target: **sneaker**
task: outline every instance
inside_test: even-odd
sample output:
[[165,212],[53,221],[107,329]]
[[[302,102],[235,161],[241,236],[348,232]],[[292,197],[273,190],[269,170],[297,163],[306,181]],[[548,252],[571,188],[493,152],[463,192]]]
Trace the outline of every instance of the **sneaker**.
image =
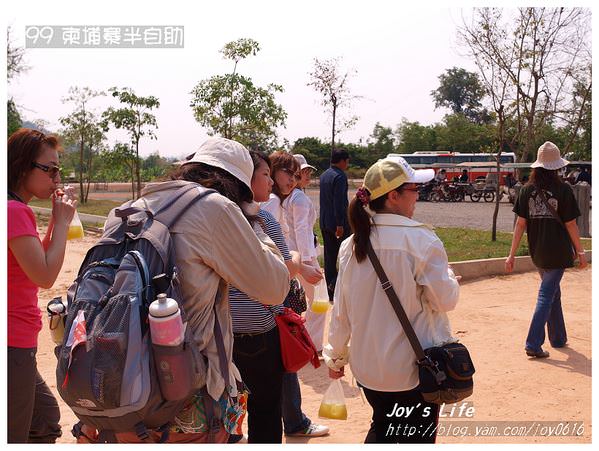
[[311,423],[308,427],[295,433],[287,434],[285,435],[292,437],[319,437],[323,436],[328,435],[330,430],[328,426],[320,425],[313,423]]
[[324,357],[322,353],[323,351],[321,350],[317,352],[318,356],[318,358],[320,361],[324,361]]
[[530,349],[525,349],[526,355],[530,357],[539,358],[548,358],[550,354],[548,352],[541,349],[540,351],[534,351]]

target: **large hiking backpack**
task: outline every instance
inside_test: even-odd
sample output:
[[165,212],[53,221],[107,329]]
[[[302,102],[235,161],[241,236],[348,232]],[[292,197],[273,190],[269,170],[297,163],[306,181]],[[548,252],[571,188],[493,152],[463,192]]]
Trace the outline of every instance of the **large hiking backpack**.
[[[63,343],[57,350],[57,387],[59,394],[83,423],[98,430],[100,434],[100,441],[112,441],[116,432],[136,432],[141,441],[148,438],[148,430],[165,428],[198,389],[204,386],[206,381],[206,361],[199,349],[190,328],[186,328],[184,349],[193,363],[193,386],[186,400],[167,401],[161,393],[152,352],[148,314],[149,304],[155,299],[157,287],[153,286],[152,278],[165,273],[167,282],[159,289],[178,302],[185,323],[185,303],[181,295],[175,261],[174,248],[169,231],[186,210],[203,197],[213,192],[196,184],[187,184],[175,192],[171,199],[154,212],[149,209],[132,206],[133,200],[110,212],[102,237],[87,253],[75,281],[68,291],[68,306]],[[222,336],[218,321],[215,321],[215,336],[225,380],[229,381]]]

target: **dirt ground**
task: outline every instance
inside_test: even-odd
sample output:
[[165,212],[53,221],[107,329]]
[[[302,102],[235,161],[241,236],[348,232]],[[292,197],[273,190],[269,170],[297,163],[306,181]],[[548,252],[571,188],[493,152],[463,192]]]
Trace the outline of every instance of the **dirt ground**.
[[[474,415],[471,419],[443,418],[442,424],[450,420],[462,427],[453,431],[453,436],[438,437],[437,443],[591,443],[591,272],[590,268],[583,270],[567,270],[562,283],[564,313],[569,336],[568,346],[561,349],[545,348],[551,352],[550,358],[542,360],[528,359],[524,353],[524,342],[534,307],[539,277],[534,273],[496,277],[463,284],[461,291],[461,298],[456,310],[450,314],[453,331],[470,350],[476,369],[474,394],[469,400],[474,408]],[[307,367],[300,371],[304,411],[312,420],[330,425],[331,433],[328,437],[309,439],[287,439],[289,443],[362,443],[367,432],[372,411],[352,381],[351,372],[346,370],[346,376],[342,379],[349,415],[346,421],[323,420],[317,418],[319,403],[330,382],[324,365],[317,369]],[[473,426],[492,426],[499,421],[511,421],[515,426],[534,421],[570,422],[569,429],[584,422],[584,432],[579,436],[545,436],[519,437],[459,436],[467,431],[462,426],[470,425],[469,434],[477,433]],[[60,402],[63,428],[62,443],[75,442],[69,431],[77,419],[59,397],[56,390],[55,359],[46,321],[40,335],[38,355],[38,369]],[[66,289],[75,277],[86,251],[97,239],[89,236],[79,241],[69,242],[64,267],[54,288],[40,291],[40,306],[44,312],[48,300],[57,295],[66,295]]]

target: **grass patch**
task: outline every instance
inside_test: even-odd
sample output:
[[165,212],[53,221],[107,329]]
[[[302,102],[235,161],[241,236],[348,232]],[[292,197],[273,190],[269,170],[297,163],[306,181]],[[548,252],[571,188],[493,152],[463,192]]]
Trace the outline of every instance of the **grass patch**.
[[[482,259],[507,257],[511,247],[512,237],[511,233],[497,232],[497,241],[491,242],[491,232],[460,228],[436,228],[435,232],[444,244],[448,257],[449,262]],[[516,256],[524,256],[529,255],[526,234],[524,234]],[[589,238],[581,238],[582,244],[585,250],[592,250],[592,240]],[[317,235],[320,243],[323,244],[322,235],[318,223],[314,226],[314,231]]]
[[[491,232],[460,228],[436,228],[435,232],[444,244],[448,257],[448,261],[459,261],[481,259],[507,257],[511,247],[512,237],[512,233],[498,232],[496,242],[491,241]],[[521,256],[529,255],[526,236],[523,236],[516,255]]]
[[[88,214],[103,216],[107,216],[111,209],[119,206],[123,203],[122,201],[102,200],[89,199],[85,205],[79,204],[77,208],[78,212]],[[29,204],[31,206],[51,208],[51,199],[32,199]]]

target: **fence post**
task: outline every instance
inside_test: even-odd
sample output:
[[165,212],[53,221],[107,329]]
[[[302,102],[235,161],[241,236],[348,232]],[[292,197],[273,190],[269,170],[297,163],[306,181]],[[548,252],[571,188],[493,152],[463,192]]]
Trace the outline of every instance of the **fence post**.
[[581,237],[590,237],[590,223],[589,219],[590,215],[590,204],[591,186],[585,182],[581,182],[572,186],[573,192],[577,202],[581,215],[577,219],[577,224]]

